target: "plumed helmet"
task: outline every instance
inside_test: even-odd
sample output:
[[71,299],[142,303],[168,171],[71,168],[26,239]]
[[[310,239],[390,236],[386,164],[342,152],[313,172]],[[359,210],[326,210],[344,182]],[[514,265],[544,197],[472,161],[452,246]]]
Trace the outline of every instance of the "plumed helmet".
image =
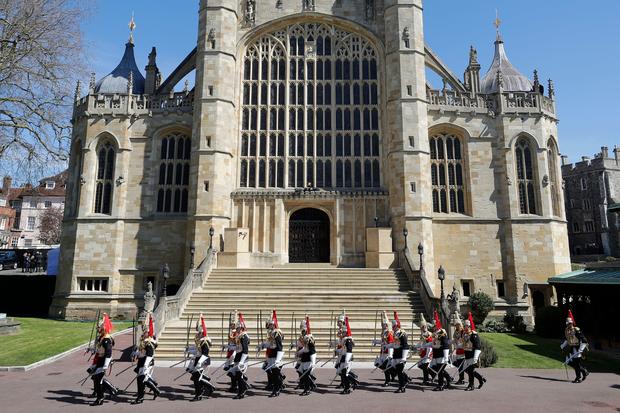
[[239,312],[238,315],[239,319],[237,325],[237,329],[240,330],[246,330],[247,328],[245,321],[241,312]]
[[390,325],[390,322],[388,317],[386,311],[383,311],[382,314],[382,325],[386,326],[386,327]]
[[345,337],[351,337],[352,335],[352,334],[349,322],[349,317],[347,316],[345,316],[346,335]]
[[420,327],[423,328],[427,328],[428,330],[428,324],[425,318],[423,313],[420,313]]
[[395,328],[399,328],[401,327],[401,323],[399,318],[398,315],[397,311],[394,311],[394,318],[392,321],[392,327]]
[[463,325],[463,323],[461,319],[458,311],[455,311],[454,316],[454,325]]
[[571,324],[574,326],[576,325],[574,317],[571,310],[569,308],[568,313],[568,315],[566,321],[566,325]]
[[344,308],[342,312],[338,317],[337,320],[338,322],[343,324],[345,323],[346,315]]
[[99,323],[98,325],[100,330],[105,334],[110,334],[113,330],[113,325],[109,316],[107,313],[103,313],[103,315],[102,319]]
[[236,327],[238,323],[238,311],[236,310],[231,314],[229,316],[229,327],[232,329],[236,328]]

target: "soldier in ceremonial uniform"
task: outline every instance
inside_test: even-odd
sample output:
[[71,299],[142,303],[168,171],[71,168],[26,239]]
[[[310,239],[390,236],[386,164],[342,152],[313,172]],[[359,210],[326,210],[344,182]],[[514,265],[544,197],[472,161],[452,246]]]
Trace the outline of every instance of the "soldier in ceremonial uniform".
[[394,311],[394,318],[392,321],[392,326],[394,333],[394,339],[392,346],[394,349],[392,363],[392,367],[398,376],[399,386],[395,393],[404,393],[406,387],[410,380],[404,369],[408,356],[409,351],[408,338],[407,333],[402,329],[401,324],[396,311]]
[[310,322],[309,316],[307,314],[300,324],[301,333],[298,341],[299,345],[296,355],[299,361],[299,368],[298,370],[300,374],[298,388],[303,388],[302,396],[307,396],[316,388],[315,381],[316,379],[313,373],[314,368],[316,364],[316,357],[315,340],[311,333]]
[[394,342],[394,336],[392,331],[390,328],[390,322],[385,311],[383,311],[382,314],[381,328],[382,326],[381,338],[372,342],[373,346],[380,345],[381,347],[380,354],[376,359],[374,365],[383,371],[385,379],[383,387],[387,387],[394,378],[396,373],[392,366],[392,362],[394,350],[392,345]]
[[266,321],[267,337],[267,341],[260,344],[259,349],[266,349],[266,359],[262,369],[267,373],[268,383],[267,389],[273,391],[269,397],[278,397],[284,386],[284,377],[281,372],[282,364],[282,360],[284,355],[283,344],[284,337],[282,332],[279,327],[275,308],[272,313],[272,317]]
[[235,354],[233,367],[230,370],[233,380],[233,385],[237,390],[237,394],[233,399],[243,399],[249,387],[246,376],[249,346],[250,344],[250,338],[247,332],[247,327],[244,319],[242,313],[239,313],[239,320],[236,327],[235,344]]
[[237,393],[236,383],[234,379],[234,376],[231,371],[230,371],[234,364],[234,360],[236,355],[236,333],[238,322],[238,313],[236,309],[229,321],[228,341],[226,346],[222,349],[227,351],[226,358],[223,368],[223,370],[227,372],[227,376],[231,379],[231,385],[228,391],[233,393]]
[[430,385],[436,374],[430,369],[429,365],[433,357],[433,353],[432,346],[428,346],[433,340],[433,333],[429,332],[429,327],[425,319],[423,314],[420,314],[421,321],[420,322],[420,328],[421,332],[419,344],[415,347],[419,349],[420,362],[419,360],[418,365],[422,371],[423,375],[423,385]]
[[353,339],[348,317],[343,313],[339,318],[338,323],[339,327],[338,334],[339,342],[337,349],[338,360],[335,366],[338,375],[340,376],[343,389],[340,394],[351,394],[351,389],[355,389],[359,383],[357,374],[351,371],[351,367],[353,355],[353,348],[355,344]]
[[469,313],[469,319],[465,321],[462,338],[465,355],[465,362],[464,360],[465,371],[468,376],[468,386],[465,391],[470,391],[474,390],[474,378],[478,379],[478,390],[486,383],[486,379],[477,372],[475,370],[478,365],[479,357],[481,353],[481,347],[479,335],[475,330],[475,325],[471,313]]
[[443,328],[437,312],[435,312],[435,330],[432,343],[433,353],[433,360],[430,366],[435,368],[435,371],[438,376],[438,385],[432,390],[441,391],[450,386],[450,376],[447,372],[446,369],[449,362],[450,348],[449,340],[446,332]]
[[454,323],[455,329],[453,336],[452,342],[454,346],[454,360],[453,365],[458,369],[459,373],[459,379],[456,384],[460,385],[464,384],[465,367],[463,366],[465,359],[465,351],[463,347],[463,337],[464,331],[463,324],[459,315],[458,312],[455,312],[455,319]]
[[157,341],[154,332],[154,321],[151,314],[147,313],[144,325],[144,331],[141,337],[139,345],[135,355],[138,361],[136,369],[137,373],[137,397],[131,404],[140,404],[144,402],[145,387],[148,387],[153,393],[153,399],[156,399],[160,394],[157,384],[152,375],[154,367],[154,353],[157,346]]
[[102,322],[99,325],[97,342],[95,350],[96,353],[93,361],[93,365],[88,369],[88,371],[93,381],[96,398],[90,405],[93,406],[102,405],[104,398],[104,390],[114,396],[118,395],[118,389],[111,384],[105,377],[106,371],[110,366],[112,359],[112,352],[114,344],[114,340],[111,336],[113,326],[108,314],[104,313]]
[[212,342],[208,335],[205,321],[202,312],[196,324],[196,334],[194,339],[195,345],[195,356],[193,365],[187,368],[191,374],[191,378],[194,384],[194,397],[191,401],[197,401],[202,400],[203,396],[209,397],[215,389],[211,381],[207,374],[206,370],[210,363],[209,353]]
[[587,341],[581,330],[576,325],[572,312],[569,310],[567,320],[566,318],[565,339],[561,345],[561,349],[568,348],[570,353],[566,360],[565,364],[570,365],[575,370],[576,377],[573,381],[573,383],[579,383],[585,380],[589,374],[589,373],[582,364],[583,353],[587,348]]

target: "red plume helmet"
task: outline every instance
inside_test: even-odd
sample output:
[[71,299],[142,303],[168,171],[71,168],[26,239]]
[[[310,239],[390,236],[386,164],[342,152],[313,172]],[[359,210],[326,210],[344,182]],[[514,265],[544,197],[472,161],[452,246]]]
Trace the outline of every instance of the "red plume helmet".
[[105,333],[106,334],[110,334],[113,330],[113,325],[109,316],[107,313],[103,313],[103,321],[102,326]]
[[149,314],[148,319],[149,317],[148,332],[148,336],[152,338],[153,336],[154,338],[154,321],[152,315]]
[[470,323],[470,326],[472,331],[475,330],[475,325],[473,317],[471,312],[469,312],[468,315],[468,319]]
[[437,310],[434,311],[434,315],[435,331],[442,329],[442,324],[439,317]]
[[395,325],[399,328],[401,327],[401,323],[399,318],[398,315],[397,311],[394,311],[394,319]]
[[308,315],[306,315],[306,334],[311,334],[310,324],[310,320]]
[[273,310],[272,317],[272,321],[275,328],[278,329],[279,327],[278,319],[277,318],[276,310],[274,308]]
[[239,327],[244,330],[246,329],[246,324],[242,313],[240,311],[238,315],[239,316],[239,320],[238,327]]
[[206,325],[205,320],[202,314],[200,315],[202,331],[203,337],[207,337],[207,329]]
[[346,335],[347,337],[351,337],[352,336],[351,327],[350,329],[349,319],[347,315],[345,318],[346,331]]
[[572,320],[573,327],[574,326],[576,326],[576,323],[573,315],[571,310],[569,308],[568,313],[568,318]]

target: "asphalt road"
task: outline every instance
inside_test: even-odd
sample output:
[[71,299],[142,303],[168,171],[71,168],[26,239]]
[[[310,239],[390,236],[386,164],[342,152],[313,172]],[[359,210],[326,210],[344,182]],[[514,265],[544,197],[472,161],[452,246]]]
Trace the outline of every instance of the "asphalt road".
[[[135,396],[135,383],[131,385],[127,393],[105,402],[102,407],[88,407],[92,384],[89,379],[83,387],[78,383],[86,376],[87,360],[81,353],[74,353],[58,361],[25,373],[0,373],[0,409],[3,413],[60,412],[64,413],[88,411],[143,412],[222,412],[235,410],[242,412],[366,412],[473,412],[563,412],[601,412],[620,411],[620,375],[594,373],[582,384],[567,383],[565,370],[546,370],[488,369],[480,370],[489,381],[482,389],[471,392],[463,392],[463,387],[436,393],[420,386],[421,370],[414,369],[409,372],[415,379],[404,394],[394,394],[395,387],[385,389],[380,386],[383,380],[381,372],[359,366],[353,369],[359,373],[362,385],[350,395],[340,395],[336,387],[337,379],[332,386],[327,385],[334,376],[333,368],[318,369],[319,390],[308,397],[299,397],[299,391],[293,391],[296,372],[284,369],[290,386],[276,399],[267,397],[269,393],[261,389],[266,383],[266,377],[260,369],[250,369],[248,375],[254,387],[243,400],[232,400],[233,395],[224,391],[229,384],[226,376],[222,377],[213,398],[191,403],[192,387],[187,375],[176,381],[172,380],[184,371],[180,368],[158,367],[154,372],[164,395],[153,402],[148,395],[143,405],[129,405]],[[118,373],[131,365],[127,362],[117,362],[109,379],[119,388],[125,388],[134,377],[131,369],[117,377]],[[126,335],[118,338],[114,358],[118,358],[130,345],[130,338]],[[45,338],[36,338],[44,345]],[[220,370],[211,377],[218,377]]]

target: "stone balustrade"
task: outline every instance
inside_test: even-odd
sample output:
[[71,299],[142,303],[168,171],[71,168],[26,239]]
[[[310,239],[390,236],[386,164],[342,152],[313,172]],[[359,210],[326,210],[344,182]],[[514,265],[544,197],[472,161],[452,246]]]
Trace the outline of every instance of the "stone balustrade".
[[90,94],[77,100],[74,109],[74,118],[76,119],[82,116],[111,115],[115,116],[130,115],[151,115],[159,113],[176,112],[192,112],[194,104],[194,95],[193,91],[186,91],[161,95],[138,95],[116,94]]
[[469,93],[464,94],[453,90],[427,90],[427,98],[430,111],[441,111],[484,112],[493,116],[500,114],[520,114],[543,115],[555,118],[555,103],[553,99],[534,92],[504,92],[500,94],[486,95],[471,94]]

